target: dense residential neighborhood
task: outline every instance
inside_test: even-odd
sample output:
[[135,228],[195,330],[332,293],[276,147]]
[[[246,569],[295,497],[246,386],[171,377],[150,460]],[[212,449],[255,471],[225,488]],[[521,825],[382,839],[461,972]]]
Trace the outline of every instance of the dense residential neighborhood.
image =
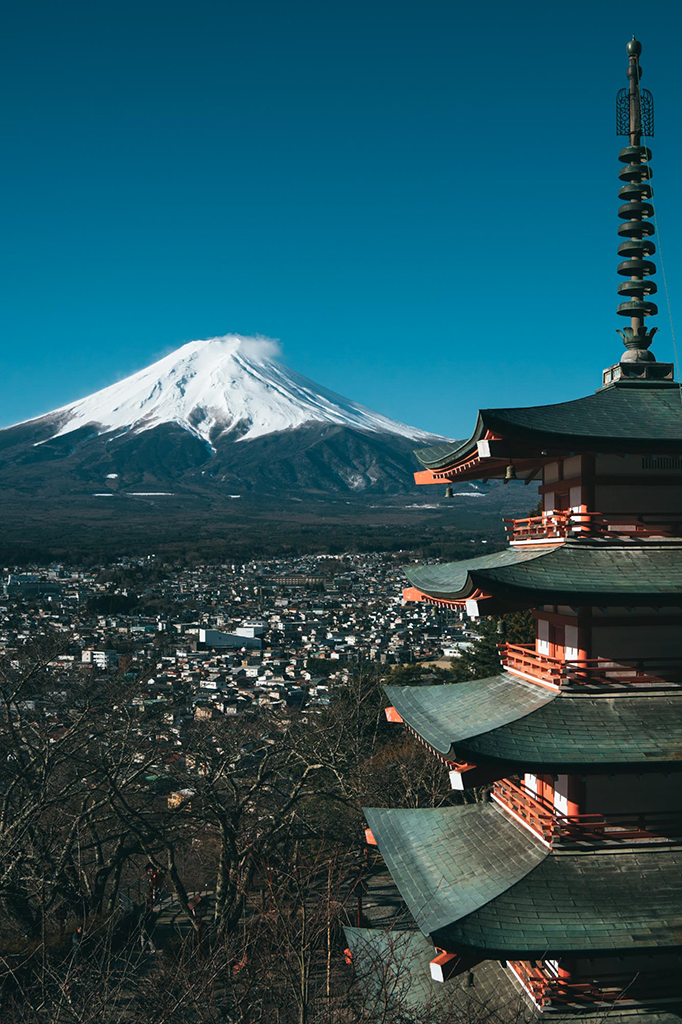
[[393,555],[359,555],[302,557],[216,566],[181,568],[158,565],[154,556],[136,560],[124,559],[108,567],[80,569],[57,565],[36,572],[6,572],[0,608],[0,653],[9,660],[28,644],[44,639],[58,642],[58,652],[49,668],[57,684],[66,685],[71,677],[103,672],[117,673],[130,680],[139,679],[138,703],[174,698],[168,722],[172,732],[180,734],[183,716],[202,718],[235,714],[252,707],[311,709],[328,703],[334,680],[362,661],[389,665],[449,660],[472,641],[459,613],[402,601],[403,566]]

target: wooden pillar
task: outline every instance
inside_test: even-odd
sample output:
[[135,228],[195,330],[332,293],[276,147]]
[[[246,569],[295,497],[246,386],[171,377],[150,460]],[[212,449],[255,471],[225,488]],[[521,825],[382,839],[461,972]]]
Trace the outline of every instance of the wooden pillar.
[[581,486],[582,502],[586,507],[589,512],[600,511],[595,508],[595,473],[596,461],[594,455],[583,455],[581,462]]
[[587,608],[581,607],[578,612],[578,647],[577,660],[581,662],[588,660],[591,656],[592,632],[592,623],[591,608]]
[[585,785],[580,776],[574,775],[569,775],[567,782],[567,813],[569,817],[576,816],[582,813],[585,801]]
[[538,775],[538,799],[552,807],[554,804],[554,783],[553,776],[549,775]]

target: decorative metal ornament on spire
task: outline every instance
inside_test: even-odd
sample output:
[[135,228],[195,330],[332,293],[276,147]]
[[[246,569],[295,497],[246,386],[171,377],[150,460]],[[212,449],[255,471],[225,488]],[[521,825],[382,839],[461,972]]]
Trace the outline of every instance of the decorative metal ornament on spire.
[[621,359],[623,363],[655,362],[655,357],[648,349],[658,328],[646,329],[644,318],[658,314],[658,308],[648,297],[656,293],[657,287],[652,278],[656,271],[656,265],[648,258],[657,250],[651,238],[655,230],[652,220],[654,213],[650,161],[652,156],[650,148],[642,144],[642,136],[653,137],[653,99],[651,93],[640,86],[642,71],[639,61],[641,43],[633,37],[626,47],[629,60],[627,72],[628,88],[618,91],[616,107],[617,134],[629,135],[629,145],[620,150],[619,159],[625,165],[618,174],[623,183],[618,194],[623,202],[617,213],[624,222],[618,229],[619,236],[625,240],[618,245],[618,255],[624,258],[617,268],[618,274],[627,279],[618,285],[618,293],[624,299],[617,308],[617,314],[630,318],[630,326],[619,331],[627,350]]

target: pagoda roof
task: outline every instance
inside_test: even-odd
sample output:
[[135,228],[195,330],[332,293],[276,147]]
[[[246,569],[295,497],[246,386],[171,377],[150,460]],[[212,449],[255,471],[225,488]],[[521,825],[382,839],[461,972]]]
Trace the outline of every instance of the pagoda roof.
[[346,926],[344,932],[351,953],[356,974],[363,981],[371,981],[377,994],[385,993],[390,1001],[399,1005],[401,1009],[415,1011],[434,1007],[440,1003],[451,999],[450,987],[433,980],[430,974],[429,963],[436,955],[433,943],[418,930],[389,930],[377,928],[361,928]]
[[477,593],[494,593],[496,597],[531,603],[628,605],[642,603],[676,604],[682,593],[682,544],[671,542],[635,544],[631,542],[578,540],[566,542],[553,548],[510,548],[463,561],[406,568],[405,573],[411,584],[424,596],[438,600],[463,602]]
[[[605,1006],[553,1008],[544,1014],[534,1006],[510,971],[494,960],[487,960],[472,966],[471,971],[444,984],[431,980],[429,965],[436,953],[433,944],[418,931],[393,931],[375,928],[344,927],[344,931],[358,978],[402,1010],[422,1013],[427,1010],[447,1006],[449,1013],[470,1013],[470,1020],[507,1021],[511,1024],[540,1024],[543,1020],[558,1024],[602,1024],[606,1018],[609,1024],[681,1024],[680,1007],[675,1004],[655,1009],[639,1006],[627,1007]],[[378,1021],[385,1019],[383,1000],[376,1008]],[[393,984],[385,976],[394,968]]]
[[522,765],[525,770],[581,771],[588,768],[632,770],[634,765],[659,769],[662,764],[682,767],[679,758],[682,747],[682,691],[653,694],[585,695],[573,691],[557,693],[504,672],[496,676],[463,683],[426,686],[386,686],[385,692],[405,723],[435,751],[454,760]]
[[551,850],[492,802],[465,806],[428,809],[367,809],[364,814],[394,881],[421,931],[442,948],[483,957],[522,959],[576,955],[592,956],[682,949],[682,846],[664,842],[595,849],[576,846]]
[[477,452],[477,442],[493,435],[507,439],[516,439],[538,449],[551,449],[563,452],[682,452],[682,405],[679,385],[671,382],[629,382],[611,384],[591,395],[576,400],[550,405],[480,410],[474,434],[467,441],[441,444],[417,450],[414,455],[425,468],[434,471],[445,469]]

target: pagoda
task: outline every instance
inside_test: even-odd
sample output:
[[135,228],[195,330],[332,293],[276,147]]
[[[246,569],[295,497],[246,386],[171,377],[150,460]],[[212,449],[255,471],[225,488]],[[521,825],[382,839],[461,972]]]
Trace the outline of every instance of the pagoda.
[[671,364],[655,360],[648,319],[656,314],[651,170],[652,98],[640,85],[640,42],[628,42],[627,87],[618,93],[617,128],[629,141],[620,151],[619,314],[630,324],[621,330],[625,349],[620,361],[605,370],[597,392],[577,400],[535,407],[482,410],[469,441],[420,450],[417,483],[451,486],[454,481],[486,479],[538,481],[542,514],[506,523],[509,544],[504,550],[465,561],[410,568],[405,599],[466,611],[474,617],[532,609],[536,639],[531,645],[500,643],[501,670],[491,678],[446,685],[388,687],[388,716],[449,765],[451,785],[464,793],[461,805],[422,809],[366,809],[368,843],[376,844],[410,915],[410,928],[394,935],[371,927],[346,930],[356,969],[399,951],[410,981],[404,991],[412,1009],[433,1000],[446,1007],[469,1007],[464,1018],[492,1020],[680,1024],[682,1008],[682,395]]

